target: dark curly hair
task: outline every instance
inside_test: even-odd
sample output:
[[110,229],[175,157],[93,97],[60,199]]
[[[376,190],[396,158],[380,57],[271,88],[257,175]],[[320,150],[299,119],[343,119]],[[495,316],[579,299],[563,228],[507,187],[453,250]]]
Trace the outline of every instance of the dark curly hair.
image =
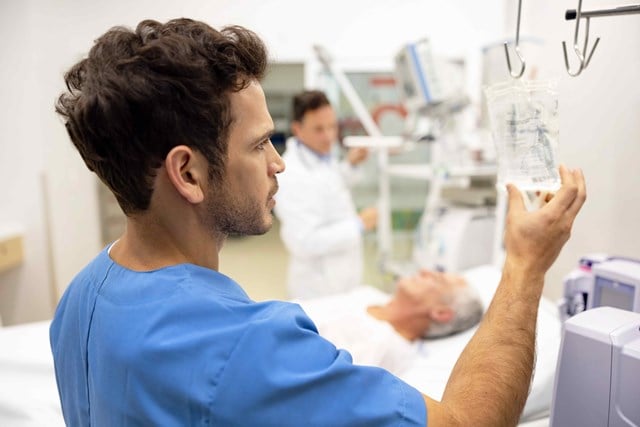
[[164,24],[151,20],[141,21],[134,31],[123,27],[114,27],[96,40],[87,57],[72,67],[64,76],[68,91],[59,96],[55,110],[64,117],[66,129],[88,168],[95,173],[113,192],[126,215],[148,209],[153,189],[153,178],[169,151],[177,145],[187,145],[200,152],[208,159],[210,179],[219,181],[223,177],[226,161],[229,129],[233,119],[230,109],[229,94],[243,89],[253,80],[261,80],[267,67],[267,53],[264,44],[256,34],[240,26],[230,26],[218,31],[204,23],[184,18],[172,20]]

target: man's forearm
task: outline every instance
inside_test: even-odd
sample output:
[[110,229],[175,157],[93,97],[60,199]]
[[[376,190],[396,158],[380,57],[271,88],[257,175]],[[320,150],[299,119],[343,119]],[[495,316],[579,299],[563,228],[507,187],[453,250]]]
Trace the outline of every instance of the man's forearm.
[[480,326],[460,357],[453,371],[443,396],[442,403],[449,408],[461,425],[488,426],[515,426],[523,409],[528,393],[534,363],[535,335],[538,306],[544,279],[542,274],[525,271],[507,260],[501,281],[493,300]]

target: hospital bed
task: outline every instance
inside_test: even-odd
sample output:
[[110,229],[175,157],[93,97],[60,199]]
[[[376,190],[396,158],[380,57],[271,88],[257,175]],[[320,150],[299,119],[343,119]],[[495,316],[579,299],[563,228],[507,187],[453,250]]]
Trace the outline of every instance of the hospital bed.
[[[48,334],[49,321],[0,328],[0,426],[22,427],[51,426],[64,426],[59,404]],[[541,302],[538,326],[538,351],[535,373],[531,390],[522,418],[522,427],[539,427],[548,425],[547,417],[550,405],[555,367],[560,341],[560,324],[555,306],[545,299]],[[451,337],[423,341],[415,344],[416,357],[412,358],[410,366],[398,375],[405,381],[434,398],[440,398],[455,361],[474,331],[470,330]],[[478,290],[485,306],[489,304],[500,277],[500,272],[492,267],[486,266],[470,270],[465,274],[470,284]],[[313,319],[322,305],[317,301],[311,300],[301,304]],[[377,293],[380,299],[387,295],[367,286],[369,294]]]
[[0,328],[0,426],[19,427],[64,426],[56,385],[53,364],[48,335],[49,321]]

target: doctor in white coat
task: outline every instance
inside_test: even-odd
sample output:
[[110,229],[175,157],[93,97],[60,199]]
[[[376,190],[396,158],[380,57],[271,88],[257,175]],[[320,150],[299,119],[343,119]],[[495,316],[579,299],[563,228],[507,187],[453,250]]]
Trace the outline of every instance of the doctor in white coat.
[[362,284],[363,257],[362,252],[362,233],[375,227],[377,220],[377,210],[369,207],[358,213],[353,202],[348,185],[352,180],[357,165],[367,158],[367,149],[350,149],[346,162],[339,163],[332,155],[332,148],[337,138],[337,119],[334,111],[324,93],[319,91],[306,91],[294,97],[292,131],[294,136],[288,140],[283,158],[287,166],[286,171],[279,176],[279,190],[276,196],[275,214],[281,222],[281,237],[290,255],[288,274],[288,290],[290,298],[302,299],[345,292]]

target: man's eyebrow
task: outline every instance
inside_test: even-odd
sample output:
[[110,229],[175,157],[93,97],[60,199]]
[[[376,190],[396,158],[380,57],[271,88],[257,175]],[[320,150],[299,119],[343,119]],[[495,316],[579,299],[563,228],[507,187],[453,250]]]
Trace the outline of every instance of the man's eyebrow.
[[275,131],[276,130],[272,128],[270,129],[259,136],[253,139],[252,138],[251,144],[253,144],[261,142],[267,139],[271,139],[269,138],[274,135]]

